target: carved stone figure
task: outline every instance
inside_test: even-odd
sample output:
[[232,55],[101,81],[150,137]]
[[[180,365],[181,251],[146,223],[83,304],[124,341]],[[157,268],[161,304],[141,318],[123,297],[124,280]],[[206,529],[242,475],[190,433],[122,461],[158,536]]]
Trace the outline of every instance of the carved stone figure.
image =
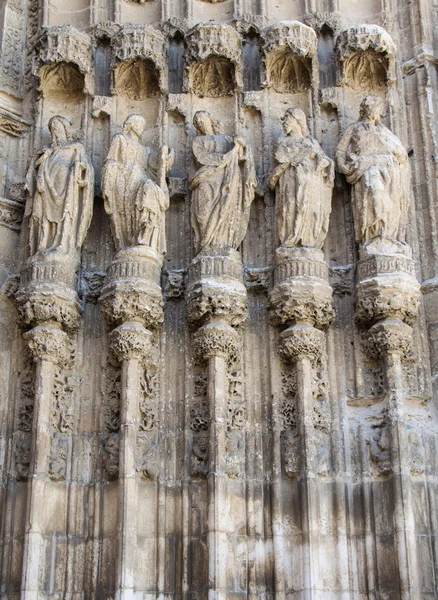
[[331,207],[331,198],[334,179],[334,163],[323,151],[318,142],[309,136],[305,113],[299,108],[291,108],[285,114],[283,120],[283,128],[286,135],[280,139],[275,152],[276,165],[269,178],[269,186],[276,191],[276,208],[278,235],[282,246],[289,247],[304,246],[321,248],[327,234]]
[[199,168],[191,181],[190,188],[192,192],[192,224],[195,234],[195,244],[198,251],[208,247],[237,249],[245,235],[249,219],[250,207],[254,198],[256,183],[254,163],[251,151],[241,137],[232,138],[222,133],[221,126],[205,111],[197,111],[193,120],[198,135],[193,142],[192,149],[195,160]]
[[407,151],[397,136],[380,122],[382,107],[381,101],[377,96],[369,95],[361,103],[359,121],[348,127],[337,149],[336,157],[339,170],[346,175],[348,181],[352,186],[353,210],[357,242],[363,244],[379,236],[395,241],[404,242],[405,238],[409,204],[410,174]]
[[145,119],[139,115],[130,115],[125,121],[122,132],[114,136],[102,173],[102,188],[105,209],[110,218],[114,242],[118,251],[131,246],[141,245],[148,246],[161,253],[166,253],[165,232],[165,212],[169,205],[169,196],[166,181],[166,172],[171,168],[173,161],[173,152],[169,152],[167,146],[162,146],[158,154],[153,149],[142,144],[141,137],[145,128]]
[[[82,144],[72,140],[70,128],[72,124],[64,117],[58,115],[51,118],[48,125],[52,138],[51,146],[40,151],[32,161],[27,178],[27,185],[30,195],[25,212],[30,221],[29,243],[31,256],[39,251],[55,250],[63,254],[70,254],[81,247],[91,222],[93,207],[94,170]],[[36,176],[36,185],[34,186],[34,171]]]

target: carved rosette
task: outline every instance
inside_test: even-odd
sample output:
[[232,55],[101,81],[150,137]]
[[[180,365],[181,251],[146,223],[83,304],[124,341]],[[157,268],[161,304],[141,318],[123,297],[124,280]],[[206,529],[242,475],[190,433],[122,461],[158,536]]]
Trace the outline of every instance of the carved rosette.
[[213,322],[205,325],[198,330],[194,335],[193,340],[194,356],[196,361],[202,364],[214,357],[224,357],[228,363],[236,362],[240,354],[240,339],[238,334],[229,324],[222,322]]
[[118,252],[114,260],[108,269],[104,286],[99,300],[102,311],[110,323],[120,324],[135,321],[141,322],[147,328],[156,328],[163,320],[163,303],[161,285],[161,272],[163,256],[147,246],[134,246]]
[[222,320],[235,327],[246,319],[247,300],[246,289],[243,283],[242,265],[239,253],[233,249],[215,251],[211,249],[207,249],[199,254],[192,262],[189,268],[189,282],[187,290],[187,310],[189,320],[193,323],[202,323],[211,319]]
[[403,357],[410,356],[412,341],[412,335],[413,331],[411,327],[397,319],[385,319],[372,326],[366,335],[365,349],[370,357],[376,359],[383,358],[391,354],[397,354]]
[[[185,86],[187,90],[201,96],[214,97],[223,96],[231,94],[237,89],[242,89],[243,83],[241,68],[241,37],[235,29],[225,24],[206,23],[197,25],[188,32],[186,37],[187,49],[185,56],[186,64],[186,77]],[[206,86],[205,77],[213,66],[211,63],[214,63],[215,72],[221,74],[216,79],[214,87]]]
[[49,361],[60,366],[65,365],[69,358],[68,341],[68,337],[66,333],[56,327],[52,326],[39,325],[23,335],[23,336],[30,354],[35,362],[40,360]]
[[310,248],[289,248],[279,247],[276,252],[276,263],[274,275],[274,287],[270,295],[272,321],[276,324],[288,324],[307,323],[320,329],[325,329],[331,324],[334,318],[333,297],[332,287],[328,283],[328,267],[324,260],[322,251]]
[[279,353],[281,358],[287,362],[295,362],[303,358],[307,358],[315,365],[321,358],[323,350],[325,346],[325,334],[319,330],[306,323],[291,326],[280,334],[279,347]]
[[148,25],[136,25],[128,23],[122,26],[118,32],[113,35],[111,39],[112,67],[114,71],[123,63],[127,65],[135,61],[146,61],[152,63],[157,75],[159,90],[163,93],[167,93],[167,78],[166,41],[162,33],[153,27]]
[[90,36],[69,25],[49,27],[45,30],[39,39],[36,45],[35,61],[33,67],[33,74],[40,78],[41,83],[43,84],[44,74],[43,69],[57,64],[60,65],[70,64],[75,66],[84,77],[84,93],[92,93],[92,46]]
[[381,89],[395,81],[394,61],[396,47],[391,37],[382,27],[371,24],[361,24],[342,31],[337,38],[335,50],[340,64],[339,84],[347,85],[357,90],[367,91]]
[[420,286],[415,276],[415,263],[410,257],[410,249],[404,244],[401,252],[392,254],[388,253],[370,254],[365,247],[361,249],[361,258],[357,267],[356,316],[358,321],[364,323],[372,323],[384,319],[397,319],[411,325],[417,318],[420,294]]
[[265,42],[263,47],[264,61],[266,71],[263,86],[272,87],[275,91],[283,93],[304,91],[312,86],[316,86],[318,82],[317,45],[317,35],[313,29],[298,21],[282,21],[267,28],[264,33]]
[[119,362],[126,361],[132,359],[136,359],[145,364],[151,366],[156,364],[157,360],[152,342],[152,333],[146,329],[141,325],[137,323],[124,323],[112,331],[110,335],[110,347],[112,352]]
[[56,323],[62,328],[69,332],[75,331],[79,327],[81,315],[81,306],[76,290],[76,258],[58,253],[39,253],[29,260],[28,265],[21,273],[20,284],[16,297],[19,319],[19,323],[24,327],[30,327],[47,322]]

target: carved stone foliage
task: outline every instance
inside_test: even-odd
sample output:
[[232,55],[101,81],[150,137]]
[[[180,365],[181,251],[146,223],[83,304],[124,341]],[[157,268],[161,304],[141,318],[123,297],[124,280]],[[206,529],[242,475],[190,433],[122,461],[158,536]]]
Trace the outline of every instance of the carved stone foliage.
[[48,125],[52,139],[51,148],[44,148],[35,155],[30,166],[27,179],[29,197],[24,215],[29,218],[29,243],[31,257],[38,252],[53,251],[63,254],[73,254],[81,248],[91,222],[94,198],[94,170],[82,144],[72,141],[71,124],[65,117],[58,115],[51,118]]
[[201,364],[207,362],[209,358],[216,356],[223,356],[230,365],[236,361],[240,354],[240,339],[238,333],[230,326],[224,322],[219,322],[205,325],[194,334],[193,339],[193,345],[195,360]]
[[192,144],[192,152],[198,169],[190,183],[192,212],[191,219],[195,235],[195,245],[197,251],[209,248],[237,249],[245,236],[248,225],[251,205],[254,199],[257,182],[254,161],[251,148],[242,137],[231,138],[222,133],[222,126],[207,111],[197,111],[193,120],[197,134]]
[[324,26],[331,30],[334,33],[338,33],[341,28],[341,14],[337,12],[314,12],[307,14],[304,20],[307,25],[312,28],[319,33]]
[[274,156],[277,164],[269,177],[269,185],[276,193],[276,211],[277,233],[281,246],[287,247],[306,246],[320,249],[326,238],[331,210],[331,199],[334,180],[334,163],[324,152],[318,142],[309,135],[305,113],[299,108],[290,108],[283,117],[283,127],[285,135],[278,141]]
[[352,195],[353,211],[356,239],[359,244],[364,244],[379,236],[397,242],[405,242],[408,213],[410,201],[410,170],[407,151],[397,136],[381,123],[382,103],[378,96],[369,95],[362,101],[360,111],[360,120],[347,128],[337,148],[336,157],[339,170],[346,175],[347,181],[352,184]]
[[387,415],[386,411],[383,411],[379,419],[371,427],[371,431],[370,436],[365,440],[369,447],[369,452],[372,466],[377,476],[388,476],[392,471],[391,439]]
[[0,131],[10,136],[15,137],[19,137],[29,130],[30,124],[29,122],[10,112],[0,109]]
[[323,352],[322,359],[314,366],[311,385],[314,404],[313,409],[313,467],[316,473],[320,476],[326,476],[330,471],[330,444],[331,416],[329,402],[329,388],[326,361],[326,353]]
[[291,93],[305,91],[313,84],[316,73],[313,68],[312,61],[316,54],[317,46],[317,37],[313,29],[297,21],[283,21],[269,27],[264,34],[265,43],[263,47],[266,72],[265,84],[280,93]]
[[66,333],[55,327],[50,325],[49,326],[39,325],[24,334],[23,338],[34,361],[43,360],[49,361],[57,365],[61,366],[67,363],[69,356],[68,337]]
[[137,323],[127,323],[121,325],[112,331],[110,335],[110,346],[112,352],[119,362],[121,362],[132,359],[137,359],[141,362],[153,365],[157,362],[152,342],[152,333]]
[[281,433],[281,453],[283,469],[286,475],[291,478],[298,477],[301,471],[302,450],[300,440],[297,417],[297,397],[296,399],[297,388],[296,371],[293,364],[284,368],[281,374],[281,396],[279,404],[279,413]]
[[165,212],[169,206],[169,195],[165,176],[173,163],[173,152],[169,152],[167,146],[162,146],[157,154],[154,149],[142,145],[141,138],[146,126],[146,121],[142,116],[133,114],[125,120],[122,132],[114,136],[102,172],[102,189],[105,209],[110,218],[112,234],[117,251],[133,246],[145,246],[159,253],[166,253],[165,232]]
[[18,395],[17,401],[18,411],[16,430],[14,434],[14,454],[17,477],[20,481],[28,478],[31,455],[32,433],[32,425],[35,391],[35,369],[30,361],[26,361],[20,374],[17,385]]
[[243,374],[240,368],[240,361],[236,361],[228,370],[228,402],[225,450],[226,454],[225,459],[226,465],[225,469],[228,477],[235,480],[243,475],[245,462],[245,435],[247,419],[243,385]]
[[137,449],[136,470],[140,472],[143,477],[154,480],[158,478],[160,471],[158,450],[159,428],[158,403],[159,399],[159,383],[158,370],[149,368],[143,370],[140,379],[140,406],[139,404],[140,415],[139,426],[137,436]]
[[191,29],[186,36],[187,50],[185,55],[187,74],[187,80],[186,84],[189,90],[200,96],[211,97],[225,96],[233,93],[237,87],[239,90],[242,86],[242,77],[240,67],[241,45],[241,38],[235,29],[225,24],[200,24]]
[[396,47],[390,35],[382,28],[376,25],[361,24],[342,31],[337,38],[336,45],[336,50],[341,66],[341,83],[349,86],[358,91],[375,91],[385,88],[394,77],[393,70],[393,63]]
[[[167,90],[167,68],[165,39],[162,33],[150,25],[134,25],[129,23],[123,25],[117,33],[111,38],[112,66],[115,71],[115,86],[118,92],[125,94],[132,99],[141,100],[159,90],[164,94]],[[139,78],[137,82],[132,81],[133,76]]]
[[0,225],[17,232],[21,230],[21,223],[23,218],[24,208],[22,204],[4,198],[0,198]]
[[323,350],[325,346],[325,335],[326,334],[305,323],[295,325],[287,329],[280,334],[279,347],[280,357],[287,362],[294,362],[303,357],[309,358],[315,365],[321,358]]
[[[80,74],[84,75],[81,79],[84,92],[91,92],[92,52],[91,40],[88,34],[80,32],[70,25],[50,27],[43,32],[36,45],[36,57],[32,72],[41,78],[41,88],[46,91],[60,89],[68,91],[78,90]],[[58,80],[58,86],[52,81],[47,81],[49,76]],[[46,65],[55,65],[56,69],[48,69]],[[68,65],[74,65],[77,69],[71,69]]]
[[105,474],[110,479],[114,479],[118,477],[119,471],[119,442],[120,420],[121,377],[121,368],[108,362],[106,370],[103,394],[102,419],[101,439],[103,455],[103,462]]
[[409,357],[412,347],[412,328],[396,319],[386,319],[374,324],[367,333],[365,347],[367,354],[373,358],[383,358],[390,354],[397,354],[403,357]]
[[79,384],[79,379],[75,373],[73,368],[74,356],[74,347],[70,345],[71,350],[68,364],[65,369],[58,369],[55,373],[53,393],[52,419],[51,428],[52,434],[49,458],[49,476],[52,480],[56,481],[65,480],[67,472],[67,462],[69,450],[71,434],[73,430],[74,416],[74,395]]
[[205,367],[197,366],[194,373],[193,400],[190,405],[190,428],[192,432],[191,461],[191,476],[194,478],[200,478],[204,477],[208,474],[209,462],[209,446],[210,418],[208,405],[207,392],[208,379]]
[[24,9],[23,2],[4,2],[4,21],[2,24],[3,30],[2,49],[2,53],[0,61],[1,73],[1,87],[12,93],[16,96],[21,96],[23,91],[24,73],[23,55],[24,53],[24,33],[26,30]]

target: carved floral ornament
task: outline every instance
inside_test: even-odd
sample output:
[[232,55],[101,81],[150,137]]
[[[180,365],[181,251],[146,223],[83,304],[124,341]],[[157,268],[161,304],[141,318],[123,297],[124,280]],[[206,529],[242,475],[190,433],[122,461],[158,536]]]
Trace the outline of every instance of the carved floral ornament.
[[369,24],[360,24],[342,31],[336,39],[336,51],[341,68],[340,83],[361,91],[370,91],[382,89],[395,80],[394,65],[394,59],[396,51],[396,47],[390,35],[380,26]]
[[45,29],[41,35],[36,45],[36,56],[33,67],[33,74],[39,77],[41,90],[62,89],[78,91],[82,89],[86,93],[91,93],[92,55],[91,37],[87,34],[80,32],[70,25],[56,26]]

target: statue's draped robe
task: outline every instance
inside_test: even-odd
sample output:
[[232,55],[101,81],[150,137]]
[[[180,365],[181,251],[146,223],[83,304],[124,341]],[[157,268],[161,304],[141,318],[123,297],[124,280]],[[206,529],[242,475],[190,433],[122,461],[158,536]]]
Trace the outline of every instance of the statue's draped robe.
[[272,188],[277,187],[276,194],[276,219],[279,239],[282,246],[289,247],[303,246],[321,248],[327,234],[331,207],[331,199],[333,184],[333,163],[325,154],[317,141],[309,137],[295,136],[287,136],[279,142],[274,156],[278,164],[272,173],[269,182]]
[[[30,218],[30,245],[31,255],[42,250],[55,250],[67,254],[73,252],[81,247],[91,222],[93,208],[94,170],[81,143],[66,143],[65,145],[46,149],[36,157],[31,165],[28,177],[28,187],[31,192],[24,214]],[[31,180],[36,169],[36,190],[32,197],[33,186]]]
[[200,167],[191,181],[192,223],[195,234],[195,244],[198,250],[208,247],[229,247],[237,249],[244,237],[247,229],[252,201],[254,197],[256,182],[254,163],[250,149],[246,148],[246,158],[242,169],[240,163],[243,150],[239,144],[235,144],[229,136],[218,134],[217,135],[197,136],[193,142],[193,154]]
[[139,141],[131,138],[122,132],[114,137],[102,173],[102,187],[105,209],[111,220],[112,231],[117,250],[132,246],[141,245],[149,246],[160,253],[166,253],[165,222],[165,212],[169,205],[169,197],[155,182],[158,164],[158,158],[153,149],[142,145]]
[[403,242],[405,241],[409,203],[410,171],[406,150],[399,139],[385,125],[362,122],[358,122],[348,127],[337,149],[337,160],[340,171],[346,175],[347,180],[353,187],[353,207],[357,243],[364,243],[378,236]]

